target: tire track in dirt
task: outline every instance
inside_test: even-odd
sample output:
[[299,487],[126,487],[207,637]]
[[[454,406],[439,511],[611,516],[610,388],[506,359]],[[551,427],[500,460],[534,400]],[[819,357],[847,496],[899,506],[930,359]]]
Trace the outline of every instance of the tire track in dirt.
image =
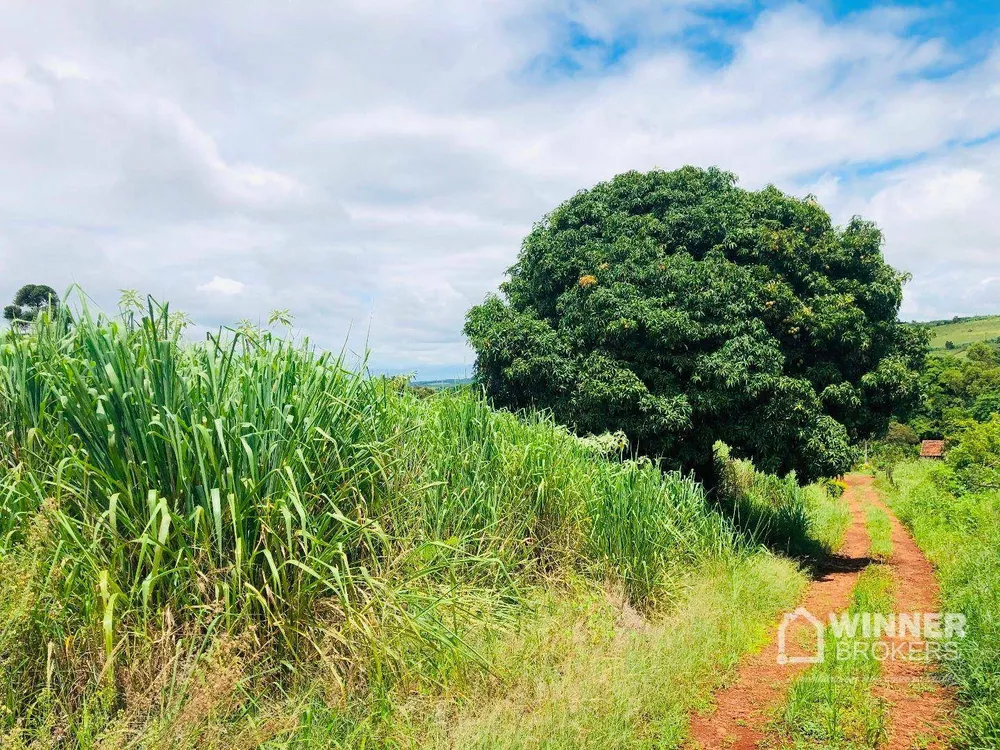
[[[893,553],[887,563],[895,583],[895,612],[910,613],[938,612],[940,591],[932,567],[903,526],[877,495],[870,475],[851,475],[846,478],[848,489],[844,496],[853,517],[840,551],[822,565],[800,605],[826,624],[831,614],[847,610],[860,572],[872,562],[868,556],[870,543],[866,529],[866,510],[869,504],[886,511],[891,521]],[[746,750],[761,747],[767,738],[767,725],[795,678],[810,665],[778,665],[777,626],[768,644],[740,667],[733,683],[717,692],[714,712],[691,719],[691,743],[692,747]],[[884,748],[946,748],[954,702],[952,693],[933,680],[933,667],[924,660],[890,659],[883,662],[883,672],[874,692],[887,703],[889,713],[888,740]],[[786,635],[794,656],[796,647],[807,649],[807,636],[814,631],[804,623]],[[919,649],[923,642],[912,638],[886,640],[888,647],[910,644]]]
[[[883,673],[875,692],[889,707],[889,737],[886,747],[903,749],[918,748],[944,748],[948,746],[947,738],[952,730],[950,717],[954,712],[954,694],[933,678],[933,666],[926,661],[894,658],[883,662]],[[864,494],[865,500],[889,515],[892,531],[891,535],[893,552],[887,564],[895,581],[895,613],[931,613],[940,611],[940,592],[933,568],[903,525],[878,496],[869,477],[864,477],[868,481],[859,488]],[[924,642],[917,638],[902,638],[886,639],[890,647],[914,648],[918,653],[923,650]]]
[[[782,698],[791,682],[810,665],[779,665],[776,625],[768,644],[758,653],[749,657],[739,669],[734,682],[715,694],[715,709],[711,714],[696,716],[691,721],[690,735],[692,747],[749,750],[757,747],[766,738],[766,727],[774,707]],[[829,614],[844,611],[849,605],[853,588],[862,570],[871,562],[868,556],[870,542],[866,529],[863,503],[865,478],[853,475],[846,478],[848,487],[844,497],[850,509],[852,519],[839,552],[829,557],[819,568],[800,605],[824,622],[829,622]],[[812,627],[804,623],[786,633],[788,643],[794,646],[813,633]]]

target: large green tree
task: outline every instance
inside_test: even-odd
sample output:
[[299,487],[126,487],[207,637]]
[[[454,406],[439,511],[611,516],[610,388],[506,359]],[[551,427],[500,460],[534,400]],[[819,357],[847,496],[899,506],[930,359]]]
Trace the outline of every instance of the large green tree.
[[664,458],[672,465],[708,470],[713,442],[722,440],[770,472],[797,471],[801,479],[841,474],[852,465],[853,442],[884,431],[891,415],[917,401],[917,372],[926,352],[926,336],[897,322],[905,277],[884,262],[881,233],[873,223],[857,219],[838,229],[814,198],[795,199],[770,186],[757,192],[740,189],[732,173],[687,167],[673,172],[626,173],[572,197],[533,227],[500,293],[468,312],[465,331],[477,355],[476,378],[498,404],[509,408],[542,407],[581,433],[623,429],[639,452]]

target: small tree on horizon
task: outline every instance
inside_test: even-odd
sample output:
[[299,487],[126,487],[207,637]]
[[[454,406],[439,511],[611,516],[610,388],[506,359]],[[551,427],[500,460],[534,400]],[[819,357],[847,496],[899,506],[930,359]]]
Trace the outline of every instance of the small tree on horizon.
[[20,287],[13,300],[13,304],[7,305],[4,309],[4,318],[23,331],[27,329],[43,310],[50,309],[54,311],[59,307],[60,301],[58,295],[52,287],[42,284],[28,284]]

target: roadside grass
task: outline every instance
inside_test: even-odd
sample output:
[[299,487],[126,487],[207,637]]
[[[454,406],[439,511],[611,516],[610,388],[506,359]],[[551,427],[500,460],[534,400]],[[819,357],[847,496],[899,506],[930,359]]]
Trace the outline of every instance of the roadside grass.
[[[531,742],[549,732],[562,743],[629,737],[640,743],[682,736],[684,711],[700,701],[740,653],[756,645],[775,612],[787,607],[805,581],[795,565],[760,548],[760,542],[781,550],[785,530],[800,544],[813,532],[805,495],[789,479],[772,481],[740,464],[751,495],[740,500],[764,524],[749,532],[715,510],[698,483],[645,462],[608,459],[543,415],[498,413],[470,389],[420,399],[388,379],[369,377],[343,359],[258,328],[227,329],[195,345],[184,340],[182,320],[151,301],[109,318],[81,310],[72,322],[42,319],[30,335],[8,334],[0,347],[0,581],[0,746],[14,748],[56,745],[122,747],[391,746],[455,735],[474,743]],[[464,712],[491,690],[504,696],[497,717]],[[431,721],[418,708],[425,703],[446,707],[454,723]],[[832,511],[819,510],[823,536],[833,539]],[[534,685],[538,711],[525,709]]]
[[804,488],[805,507],[809,522],[809,535],[825,554],[835,552],[843,545],[846,532],[852,521],[850,509],[840,497],[831,496],[821,484],[815,484]]
[[665,616],[646,619],[622,607],[621,599],[590,587],[547,602],[540,617],[515,638],[497,645],[497,678],[461,694],[448,695],[449,711],[436,704],[436,713],[447,718],[430,723],[420,744],[438,747],[489,748],[655,748],[680,746],[687,735],[690,711],[706,707],[706,700],[742,655],[762,646],[777,614],[793,606],[806,585],[806,577],[790,560],[757,552],[724,565],[714,564],[695,572],[687,583],[687,594],[677,608]]
[[945,681],[956,685],[959,702],[957,747],[1000,747],[1000,552],[1000,493],[994,491],[981,494],[957,495],[952,492],[951,472],[947,465],[931,462],[910,461],[898,465],[893,474],[893,482],[881,481],[880,486],[892,509],[913,532],[915,540],[936,568],[941,587],[944,611],[963,613],[967,620],[966,636],[958,641],[957,659],[940,661],[939,668]]
[[[780,737],[781,747],[873,750],[886,740],[888,712],[885,703],[872,692],[881,672],[881,665],[872,653],[871,644],[859,631],[852,636],[846,632],[839,634],[831,627],[827,627],[824,636],[825,645],[824,662],[812,667],[792,684],[783,713],[772,725],[774,736]],[[894,600],[892,575],[884,566],[873,565],[862,572],[855,586],[848,615],[857,613],[890,614]]]
[[866,510],[866,527],[870,540],[870,550],[869,555],[873,558],[885,563],[892,555],[893,551],[892,536],[892,527],[889,515],[883,510],[870,504]]
[[850,510],[837,498],[832,498],[821,485],[814,485],[804,489],[793,476],[779,477],[758,471],[750,461],[731,458],[729,448],[721,442],[715,445],[717,484],[713,495],[720,510],[750,543],[764,545],[778,552],[800,559],[819,560],[839,546],[850,523]]

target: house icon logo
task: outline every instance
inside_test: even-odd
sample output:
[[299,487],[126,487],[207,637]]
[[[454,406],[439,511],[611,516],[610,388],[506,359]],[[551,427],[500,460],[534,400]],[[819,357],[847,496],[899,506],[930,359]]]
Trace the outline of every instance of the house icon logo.
[[[825,650],[824,627],[822,622],[805,608],[799,608],[793,612],[785,614],[778,630],[778,649],[777,664],[782,665],[809,664],[818,664],[824,662]],[[812,626],[815,636],[816,647],[813,655],[788,655],[788,640],[789,632],[796,623]]]

